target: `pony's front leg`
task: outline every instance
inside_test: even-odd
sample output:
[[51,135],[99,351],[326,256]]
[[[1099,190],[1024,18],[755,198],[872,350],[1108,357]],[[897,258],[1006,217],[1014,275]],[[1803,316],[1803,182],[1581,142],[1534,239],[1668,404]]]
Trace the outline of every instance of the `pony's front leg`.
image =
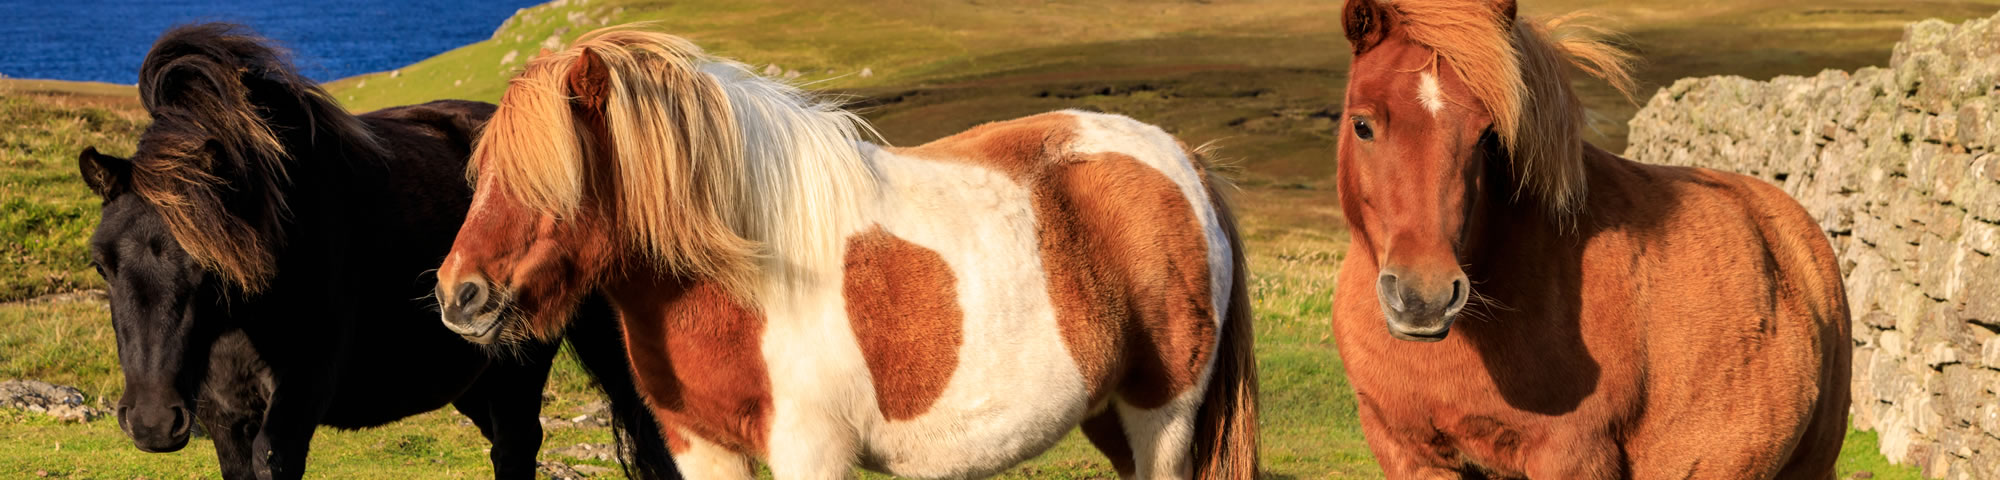
[[253,467],[259,479],[268,480],[298,479],[303,477],[312,438],[332,399],[331,376],[302,376],[290,386],[281,378],[275,391],[263,425],[252,444]]
[[461,412],[472,420],[493,447],[489,455],[497,480],[531,480],[537,477],[537,458],[543,439],[543,431],[539,422],[542,395],[557,348],[555,344],[525,346],[521,354],[497,359],[454,404]]
[[1467,478],[1464,473],[1437,465],[1420,454],[1422,446],[1407,444],[1407,439],[1396,438],[1372,404],[1371,398],[1364,394],[1358,394],[1360,417],[1365,440],[1387,479],[1394,480],[1461,480]]
[[665,426],[667,439],[676,465],[682,477],[691,480],[749,480],[754,478],[749,457],[716,444],[677,426]]
[[800,407],[786,408],[780,405],[767,444],[768,454],[767,463],[775,480],[842,480],[852,478],[859,447],[853,428],[830,418],[808,416],[795,413],[808,410]]
[[227,480],[249,480],[257,478],[252,447],[253,440],[259,429],[262,411],[240,411],[217,405],[212,408],[201,409],[198,413],[203,426],[212,440],[218,459],[221,476]]
[[[1610,480],[1626,477],[1625,459],[1618,445],[1607,435],[1577,433],[1566,435],[1554,435],[1540,443],[1541,447],[1526,459],[1525,472],[1529,478],[1554,478],[1588,480]],[[1740,477],[1716,477],[1721,478],[1744,478]]]

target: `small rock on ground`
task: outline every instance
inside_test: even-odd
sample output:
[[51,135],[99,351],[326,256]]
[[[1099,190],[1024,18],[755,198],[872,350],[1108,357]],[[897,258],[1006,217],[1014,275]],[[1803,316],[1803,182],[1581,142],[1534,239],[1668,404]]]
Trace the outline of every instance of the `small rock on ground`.
[[542,461],[538,463],[537,474],[537,478],[551,480],[582,480],[588,477],[567,464],[561,462],[547,461]]
[[33,380],[9,380],[0,383],[0,406],[34,412],[47,414],[65,422],[84,422],[107,416],[110,412],[106,409],[94,407],[87,404],[87,397],[78,388]]
[[615,447],[607,443],[579,443],[571,446],[553,449],[546,451],[550,454],[561,455],[579,459],[605,461],[615,461],[617,457]]

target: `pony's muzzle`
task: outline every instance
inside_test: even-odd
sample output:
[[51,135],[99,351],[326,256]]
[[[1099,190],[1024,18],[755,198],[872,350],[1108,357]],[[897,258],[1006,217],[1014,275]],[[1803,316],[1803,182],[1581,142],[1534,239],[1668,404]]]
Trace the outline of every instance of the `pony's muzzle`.
[[469,275],[458,282],[455,287],[447,291],[442,281],[439,286],[438,299],[443,322],[448,329],[475,343],[490,344],[498,337],[499,330],[498,305],[486,280],[479,275]]
[[119,425],[132,440],[136,448],[149,453],[165,453],[179,451],[188,443],[192,429],[193,414],[179,402],[165,405],[120,405],[116,410]]
[[1455,271],[1443,282],[1424,282],[1400,268],[1385,268],[1378,278],[1378,295],[1390,334],[1396,338],[1409,341],[1432,342],[1444,340],[1455,317],[1467,303],[1470,292],[1469,282],[1463,273]]

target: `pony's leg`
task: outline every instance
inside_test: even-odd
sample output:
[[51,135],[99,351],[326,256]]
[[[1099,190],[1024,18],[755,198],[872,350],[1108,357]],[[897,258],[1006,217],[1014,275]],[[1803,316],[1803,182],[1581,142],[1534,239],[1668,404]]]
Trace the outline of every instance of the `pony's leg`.
[[671,426],[665,428],[670,431],[667,436],[670,445],[675,446],[673,455],[674,461],[682,477],[691,480],[749,480],[754,478],[749,457],[725,448],[680,428]]
[[1131,478],[1142,480],[1159,479],[1187,479],[1193,477],[1192,445],[1195,421],[1202,397],[1200,389],[1191,389],[1157,408],[1147,409],[1134,406],[1115,398],[1112,405],[1123,427],[1132,453],[1133,467]]
[[302,479],[312,438],[320,420],[331,405],[331,375],[324,377],[300,377],[303,381],[289,385],[281,379],[265,415],[265,420],[252,443],[253,468],[258,479],[267,480]]
[[608,400],[612,419],[612,434],[620,452],[619,459],[633,480],[678,480],[680,476],[671,460],[672,456],[661,426],[655,419],[651,408],[637,389],[618,317],[605,299],[594,296],[580,306],[564,336],[571,351]]
[[1623,477],[1625,460],[1617,445],[1609,436],[1577,433],[1566,435],[1558,434],[1541,442],[1542,447],[1527,460],[1524,471],[1531,478],[1555,478],[1589,480],[1609,480]]
[[222,477],[229,480],[248,480],[257,478],[252,444],[261,429],[270,399],[269,374],[246,337],[239,330],[220,335],[211,349],[208,377],[204,380],[195,410],[195,416],[211,438],[217,456]]
[[788,416],[786,411],[797,412],[804,408],[786,408],[780,405],[768,442],[768,465],[775,480],[824,480],[849,479],[853,477],[854,464],[859,448],[851,427],[829,418],[812,418],[794,413]]
[[1392,480],[1460,480],[1468,477],[1459,471],[1441,467],[1427,462],[1409,445],[1402,443],[1400,438],[1391,434],[1388,427],[1380,416],[1369,398],[1364,395],[1358,395],[1360,404],[1358,409],[1365,440],[1386,478]]
[[221,476],[228,480],[247,480],[257,478],[253,468],[252,443],[258,429],[258,422],[261,412],[246,412],[220,408],[200,409],[198,415],[203,427],[211,438],[218,458]]
[[541,397],[556,349],[554,345],[535,345],[520,356],[497,361],[453,404],[465,415],[470,418],[492,445],[489,456],[497,480],[530,480],[536,478],[537,460],[543,433],[539,420]]
[[1122,479],[1131,480],[1135,474],[1135,468],[1132,448],[1126,437],[1124,429],[1114,409],[1108,408],[1106,410],[1088,418],[1081,424],[1080,429],[1096,448],[1107,457],[1114,469]]

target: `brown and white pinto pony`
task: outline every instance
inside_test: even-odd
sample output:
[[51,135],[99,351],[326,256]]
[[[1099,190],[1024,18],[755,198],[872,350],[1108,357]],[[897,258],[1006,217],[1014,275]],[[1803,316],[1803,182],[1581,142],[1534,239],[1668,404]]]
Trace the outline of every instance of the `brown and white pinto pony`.
[[1354,239],[1336,283],[1334,331],[1357,397],[1366,438],[1388,478],[1681,479],[1831,478],[1846,426],[1850,354],[1846,298],[1829,244],[1804,209],[1778,189],[1745,175],[1634,163],[1582,142],[1583,110],[1564,71],[1573,67],[1629,90],[1625,55],[1564,18],[1547,21],[1518,19],[1512,0],[1348,0],[1342,20],[1354,50],[1339,149],[1338,194]]
[[916,148],[884,148],[861,141],[867,126],[851,114],[668,35],[616,28],[589,33],[569,50],[541,55],[513,83],[474,153],[475,203],[440,271],[438,292],[445,324],[474,342],[548,337],[560,331],[576,298],[594,288],[606,291],[621,314],[638,384],[657,413],[679,466],[689,478],[752,478],[749,457],[763,458],[777,479],[843,478],[857,466],[910,477],[959,478],[991,475],[1042,452],[1078,424],[1125,477],[1249,479],[1256,473],[1256,375],[1241,246],[1218,183],[1181,143],[1158,128],[1121,116],[1067,111],[990,124]]

